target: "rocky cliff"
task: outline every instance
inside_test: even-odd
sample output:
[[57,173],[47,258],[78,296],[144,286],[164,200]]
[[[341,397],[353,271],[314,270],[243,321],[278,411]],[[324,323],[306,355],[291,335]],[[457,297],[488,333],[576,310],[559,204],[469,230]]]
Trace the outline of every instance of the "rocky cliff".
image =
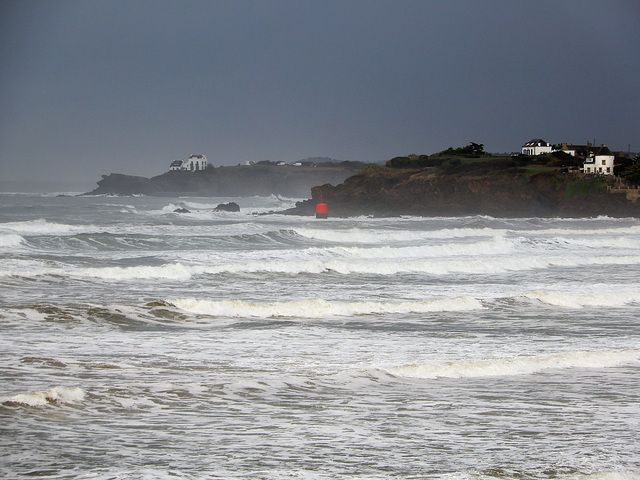
[[140,194],[154,196],[264,196],[273,194],[301,198],[308,198],[312,187],[328,183],[337,185],[367,164],[358,162],[337,162],[318,165],[297,166],[265,165],[237,166],[210,168],[204,171],[191,172],[187,171],[170,171],[158,176],[150,178],[113,173],[102,178],[98,183],[98,187],[86,195],[133,195]]
[[336,186],[326,184],[312,189],[312,199],[297,204],[296,208],[286,212],[291,214],[312,215],[320,197],[328,206],[330,216],[372,215],[377,216],[407,215],[442,216],[486,215],[508,217],[554,217],[586,217],[602,215],[617,217],[640,216],[640,204],[624,193],[611,193],[609,188],[617,181],[611,176],[589,176],[573,171],[556,159],[518,159],[489,157],[480,159],[447,159],[436,165],[423,168],[396,168],[373,166],[362,170]]

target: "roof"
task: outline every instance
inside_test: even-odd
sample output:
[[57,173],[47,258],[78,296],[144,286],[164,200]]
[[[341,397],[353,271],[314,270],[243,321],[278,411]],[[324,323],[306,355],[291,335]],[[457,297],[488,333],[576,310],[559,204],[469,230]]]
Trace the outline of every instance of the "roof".
[[524,147],[533,146],[549,146],[551,145],[547,142],[541,139],[533,139],[523,145]]
[[610,156],[614,155],[609,148],[604,145],[603,144],[595,154],[597,156],[602,156],[606,155]]
[[170,166],[173,167],[177,167],[182,165],[183,161],[181,160],[174,160],[171,164]]

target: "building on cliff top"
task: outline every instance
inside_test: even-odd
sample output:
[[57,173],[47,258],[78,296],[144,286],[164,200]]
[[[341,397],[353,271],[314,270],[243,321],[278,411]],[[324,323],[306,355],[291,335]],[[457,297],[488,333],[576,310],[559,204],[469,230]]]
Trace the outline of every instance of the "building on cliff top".
[[205,155],[201,154],[195,154],[189,156],[188,160],[184,161],[180,160],[174,160],[170,165],[170,171],[196,171],[205,170],[207,167],[207,159]]
[[585,145],[580,145],[564,143],[554,146],[541,139],[534,139],[522,145],[522,155],[538,155],[561,151],[572,156],[580,158],[584,158],[583,167],[583,172],[587,173],[607,175],[613,175],[616,156],[620,157],[624,156],[623,152],[614,153],[603,144],[599,146],[595,146],[589,142]]
[[534,139],[522,145],[521,153],[524,155],[539,155],[552,152],[552,146],[547,142],[541,139]]
[[583,169],[584,173],[594,173],[608,175],[613,175],[614,171],[615,155],[611,152],[609,148],[602,144],[596,151],[590,154],[585,160],[583,164]]

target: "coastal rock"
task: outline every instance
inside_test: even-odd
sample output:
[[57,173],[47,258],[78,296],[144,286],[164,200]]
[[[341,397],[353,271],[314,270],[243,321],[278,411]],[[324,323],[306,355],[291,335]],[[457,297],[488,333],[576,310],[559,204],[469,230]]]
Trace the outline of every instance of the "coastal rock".
[[219,204],[214,210],[214,212],[240,212],[240,207],[237,203],[233,202],[228,202],[230,203],[223,204]]

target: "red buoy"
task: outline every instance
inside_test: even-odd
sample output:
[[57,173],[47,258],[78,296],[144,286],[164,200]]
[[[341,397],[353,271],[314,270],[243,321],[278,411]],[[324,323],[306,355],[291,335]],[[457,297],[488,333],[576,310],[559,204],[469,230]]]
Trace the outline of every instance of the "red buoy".
[[327,219],[328,217],[328,209],[326,204],[322,202],[322,194],[321,196],[321,203],[318,203],[316,207],[316,218],[319,219]]

